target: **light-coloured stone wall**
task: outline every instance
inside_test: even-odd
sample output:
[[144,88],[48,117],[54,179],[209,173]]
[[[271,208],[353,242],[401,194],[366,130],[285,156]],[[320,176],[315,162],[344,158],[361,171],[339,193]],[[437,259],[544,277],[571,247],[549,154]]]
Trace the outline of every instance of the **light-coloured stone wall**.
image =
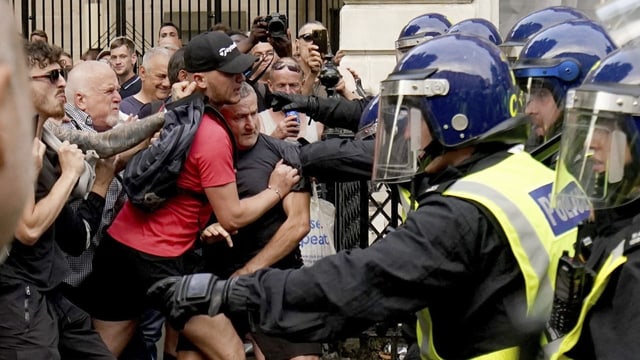
[[342,65],[353,69],[361,76],[365,90],[373,94],[378,93],[380,83],[393,69],[396,63],[395,54],[395,41],[403,27],[412,19],[418,15],[430,12],[440,13],[448,17],[452,24],[467,18],[479,17],[488,19],[495,24],[499,23],[499,0],[423,1],[403,1],[345,0],[345,6],[341,9],[340,20],[340,47],[346,54],[342,61]]

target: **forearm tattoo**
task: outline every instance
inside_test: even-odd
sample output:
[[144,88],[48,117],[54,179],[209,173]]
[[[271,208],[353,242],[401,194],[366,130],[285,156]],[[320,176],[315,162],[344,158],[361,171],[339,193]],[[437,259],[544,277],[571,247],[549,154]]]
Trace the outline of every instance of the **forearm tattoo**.
[[93,150],[102,158],[107,158],[129,149],[152,136],[157,131],[161,129],[164,123],[164,113],[157,113],[135,122],[123,124],[105,132],[98,133],[94,133],[56,126],[51,127],[54,134],[62,141],[66,140],[70,143],[75,144],[84,151]]

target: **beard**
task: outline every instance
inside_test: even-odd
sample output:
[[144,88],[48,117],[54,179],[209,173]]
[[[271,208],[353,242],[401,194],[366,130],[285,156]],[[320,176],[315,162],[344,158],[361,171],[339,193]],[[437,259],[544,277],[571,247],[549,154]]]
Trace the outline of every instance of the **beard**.
[[46,118],[50,118],[49,117],[58,119],[63,117],[65,115],[64,104],[54,97],[40,97],[36,96],[34,99],[34,106],[38,114]]
[[115,112],[117,113],[111,113],[106,117],[105,122],[107,127],[111,128],[115,127],[118,123],[120,119],[119,114],[119,112]]

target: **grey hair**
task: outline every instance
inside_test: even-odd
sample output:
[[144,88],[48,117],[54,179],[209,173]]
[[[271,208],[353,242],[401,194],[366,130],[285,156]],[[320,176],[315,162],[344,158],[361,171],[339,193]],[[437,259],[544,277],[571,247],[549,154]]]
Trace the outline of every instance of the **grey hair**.
[[240,89],[240,93],[241,99],[243,99],[253,94],[254,95],[256,95],[255,89],[249,84],[247,82],[243,82]]
[[172,53],[170,50],[162,46],[157,46],[147,50],[144,55],[143,58],[141,66],[146,68],[148,67],[151,60],[153,58],[157,56],[163,55],[169,58],[171,57]]

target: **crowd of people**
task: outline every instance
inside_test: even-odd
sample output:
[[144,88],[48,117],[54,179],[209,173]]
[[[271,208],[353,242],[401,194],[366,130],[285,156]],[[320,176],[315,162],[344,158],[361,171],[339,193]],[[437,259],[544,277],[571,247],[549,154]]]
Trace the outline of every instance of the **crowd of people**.
[[[504,38],[487,19],[467,19],[455,24],[439,13],[422,14],[405,25],[396,42],[397,63],[374,97],[362,92],[356,71],[339,67],[340,52],[334,56],[316,39],[326,29],[320,21],[304,24],[293,37],[291,30],[271,32],[265,18],[257,17],[248,33],[217,26],[182,43],[180,28],[170,22],[160,25],[157,45],[141,52],[127,36],[114,38],[107,49],[89,49],[79,63],[48,40],[46,32],[36,31],[21,43],[10,21],[0,24],[0,115],[0,177],[5,185],[2,190],[0,289],[0,359],[157,359],[160,340],[164,359],[245,359],[249,343],[256,359],[320,360],[324,343],[353,336],[376,323],[403,322],[409,348],[403,359],[634,359],[639,346],[634,337],[638,313],[633,300],[640,290],[637,268],[640,201],[640,42],[616,43],[598,21],[571,7],[556,6],[535,11],[519,20]],[[311,189],[320,181],[370,180],[397,187],[403,206],[403,223],[367,248],[342,251],[304,267],[298,243],[311,231]],[[128,185],[149,163],[179,159],[161,169],[177,174],[168,197],[153,197],[154,208],[141,207]],[[327,136],[337,129],[349,131],[353,136]]]

